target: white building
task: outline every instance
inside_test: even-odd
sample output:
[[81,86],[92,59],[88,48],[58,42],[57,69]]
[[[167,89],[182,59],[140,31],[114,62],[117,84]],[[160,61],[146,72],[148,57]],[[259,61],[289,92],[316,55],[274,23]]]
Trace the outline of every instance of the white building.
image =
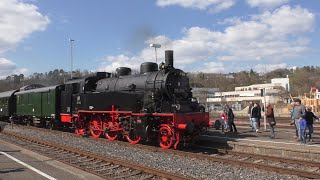
[[286,88],[284,89],[290,92],[290,88],[289,79],[287,75],[287,78],[277,78],[271,79],[271,84],[279,84],[283,87]]
[[213,97],[206,98],[208,103],[227,102],[238,102],[238,104],[242,102],[246,102],[255,101],[263,102],[264,97],[261,96],[261,90],[265,89],[265,92],[266,102],[275,103],[279,101],[281,101],[281,97],[279,97],[280,87],[282,87],[286,90],[290,90],[289,82],[289,78],[276,78],[271,80],[271,83],[263,84],[255,84],[247,86],[235,87],[235,91],[225,92],[216,92]]

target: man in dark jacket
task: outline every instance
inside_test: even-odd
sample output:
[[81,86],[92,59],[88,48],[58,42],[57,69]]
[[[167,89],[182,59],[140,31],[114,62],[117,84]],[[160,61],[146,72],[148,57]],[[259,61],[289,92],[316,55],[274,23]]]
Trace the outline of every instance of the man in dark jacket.
[[257,105],[258,111],[258,117],[257,124],[257,128],[260,129],[260,125],[261,115],[261,107],[259,103],[257,103],[258,107]]
[[253,109],[252,107],[251,115],[252,125],[253,129],[257,132],[259,132],[258,128],[257,127],[257,122],[259,117],[261,117],[261,113],[259,116],[259,110],[258,105],[259,104],[255,103]]
[[312,108],[310,107],[308,107],[306,113],[305,112],[305,117],[307,125],[309,138],[309,141],[312,141],[313,125],[313,118],[317,119],[317,118],[312,111]]
[[252,126],[252,122],[251,115],[252,109],[254,105],[254,104],[253,100],[252,102],[250,102],[248,109],[248,114],[250,125],[251,128]]
[[273,139],[275,138],[274,128],[276,123],[274,116],[274,111],[272,106],[269,102],[267,105],[266,112],[266,117],[270,127],[271,133],[271,134],[270,138]]
[[227,112],[226,110],[227,115],[228,125],[230,129],[230,132],[237,132],[236,125],[235,127],[234,121],[234,117],[236,116],[234,116],[232,108],[231,108],[227,105],[226,104],[226,108]]

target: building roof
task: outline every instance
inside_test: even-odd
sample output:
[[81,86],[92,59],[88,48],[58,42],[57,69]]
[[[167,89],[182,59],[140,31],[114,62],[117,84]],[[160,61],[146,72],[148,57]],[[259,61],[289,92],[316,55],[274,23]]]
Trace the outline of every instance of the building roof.
[[0,98],[9,97],[15,92],[19,90],[13,90],[11,91],[1,92],[0,94]]
[[40,88],[30,90],[17,92],[16,95],[25,94],[31,93],[42,92],[50,92],[48,91],[53,90],[57,88],[58,86],[57,84],[56,86],[52,86]]

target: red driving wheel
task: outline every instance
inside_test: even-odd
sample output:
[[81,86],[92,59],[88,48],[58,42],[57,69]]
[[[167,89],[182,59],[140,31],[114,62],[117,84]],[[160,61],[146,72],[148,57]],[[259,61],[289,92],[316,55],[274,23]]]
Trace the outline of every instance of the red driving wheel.
[[89,128],[91,135],[95,138],[99,138],[101,136],[102,132],[102,122],[100,117],[99,116],[95,116],[90,120],[90,124]]
[[168,149],[172,146],[173,142],[173,134],[172,129],[168,126],[162,126],[160,129],[160,147],[165,148],[163,149]]
[[137,144],[141,139],[141,137],[137,135],[136,134],[134,130],[132,129],[130,130],[128,135],[126,135],[126,139],[127,139],[129,143],[133,144]]
[[108,122],[107,126],[108,130],[105,132],[105,136],[108,140],[112,141],[116,139],[117,139],[118,135],[118,131],[116,127],[118,127],[117,123]]
[[74,122],[75,128],[75,133],[78,135],[84,135],[86,131],[85,127],[84,126],[84,117],[80,116],[79,118],[75,118],[75,124]]

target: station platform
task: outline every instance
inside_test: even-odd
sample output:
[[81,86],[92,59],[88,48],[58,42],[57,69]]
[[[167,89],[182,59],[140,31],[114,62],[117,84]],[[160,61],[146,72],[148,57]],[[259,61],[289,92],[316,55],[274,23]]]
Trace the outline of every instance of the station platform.
[[312,143],[307,140],[306,144],[302,144],[295,138],[295,130],[293,126],[292,129],[283,129],[275,127],[275,139],[271,139],[270,136],[271,134],[269,130],[264,131],[263,127],[262,125],[259,132],[253,131],[250,126],[240,126],[237,128],[238,132],[237,133],[229,132],[222,133],[221,130],[217,130],[213,128],[209,129],[206,135],[201,136],[199,140],[199,145],[209,146],[223,148],[229,150],[241,152],[254,153],[264,155],[269,155],[285,157],[308,160],[313,161],[320,162],[320,139],[318,134],[314,135]]
[[39,180],[50,179],[50,180],[61,179],[75,180],[80,179],[102,179],[102,178],[65,164],[47,157],[43,156],[39,154],[25,149],[7,142],[0,140],[0,179],[3,180],[29,179],[35,180]]

